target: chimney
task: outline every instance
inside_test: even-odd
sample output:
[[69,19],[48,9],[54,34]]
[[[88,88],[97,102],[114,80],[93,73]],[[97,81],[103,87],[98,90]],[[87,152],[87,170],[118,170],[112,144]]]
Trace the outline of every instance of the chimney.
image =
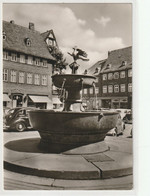
[[11,24],[15,24],[14,20],[11,20],[10,22]]
[[34,30],[34,23],[29,22],[29,28],[30,30]]

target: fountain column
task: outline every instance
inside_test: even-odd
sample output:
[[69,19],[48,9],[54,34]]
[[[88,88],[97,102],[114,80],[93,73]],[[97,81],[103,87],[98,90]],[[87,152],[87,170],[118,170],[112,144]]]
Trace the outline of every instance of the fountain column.
[[67,98],[66,98],[63,111],[68,111],[79,112],[83,112],[84,110],[83,106],[82,108],[82,104],[81,93],[82,93],[81,88],[72,88],[74,87],[66,89],[67,91]]

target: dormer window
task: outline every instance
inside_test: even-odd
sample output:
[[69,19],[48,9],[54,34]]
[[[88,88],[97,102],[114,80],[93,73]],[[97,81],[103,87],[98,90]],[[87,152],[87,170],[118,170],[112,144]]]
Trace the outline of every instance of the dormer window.
[[111,68],[111,64],[107,64],[106,68],[104,69],[110,69]]
[[31,40],[28,38],[25,39],[26,46],[31,46]]
[[6,34],[3,30],[3,40],[6,40]]
[[101,68],[96,68],[94,74],[99,73],[100,69]]
[[35,58],[35,65],[40,66],[40,59],[39,58]]
[[122,66],[124,66],[128,63],[126,61],[122,61],[121,67]]

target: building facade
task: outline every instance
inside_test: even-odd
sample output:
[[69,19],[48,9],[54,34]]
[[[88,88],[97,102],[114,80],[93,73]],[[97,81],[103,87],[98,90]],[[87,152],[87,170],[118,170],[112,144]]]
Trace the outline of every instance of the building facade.
[[[122,108],[131,109],[132,107],[132,47],[129,47],[125,48],[112,51],[108,53],[108,58],[101,63],[97,63],[95,67],[95,72],[93,73],[97,79],[97,80],[94,87],[90,89],[85,89],[83,93],[84,102],[88,105],[90,109],[109,108]],[[90,68],[89,72],[90,71],[94,68]]]
[[[44,34],[40,34],[39,32],[35,30],[33,23],[29,23],[29,28],[23,27],[15,24],[14,21],[9,22],[3,21],[3,104],[4,108],[20,107],[27,107],[48,108],[52,107],[51,93],[52,89],[52,85],[51,78],[53,65],[55,62],[55,60],[50,53],[48,47],[46,40],[49,39],[49,35]],[[49,43],[53,44],[53,41]]]

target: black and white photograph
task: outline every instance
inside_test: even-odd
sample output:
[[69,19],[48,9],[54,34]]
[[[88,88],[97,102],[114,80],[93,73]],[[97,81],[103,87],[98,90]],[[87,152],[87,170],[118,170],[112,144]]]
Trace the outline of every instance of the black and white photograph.
[[108,3],[100,2],[54,3],[2,2],[2,25],[2,73],[3,131],[3,187],[3,191],[28,191],[32,190],[62,191],[70,190],[103,191],[134,191],[135,168],[134,143],[136,135],[134,116],[133,81],[135,67],[134,54],[134,26],[133,21],[134,11],[132,2]]
[[3,103],[4,154],[4,190],[132,190],[133,186],[133,159],[132,94],[132,3],[81,3],[50,4],[10,3],[3,3]]

